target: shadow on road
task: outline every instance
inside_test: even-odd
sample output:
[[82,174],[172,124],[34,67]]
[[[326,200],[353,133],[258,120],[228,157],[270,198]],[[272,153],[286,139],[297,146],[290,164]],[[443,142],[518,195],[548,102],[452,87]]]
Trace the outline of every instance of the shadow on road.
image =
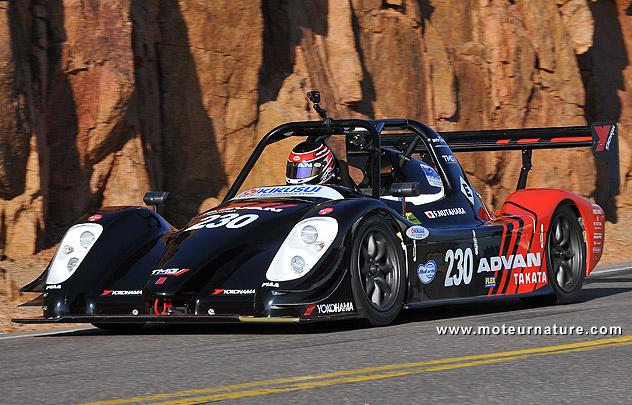
[[[413,309],[403,310],[398,317],[389,327],[418,322],[418,323],[465,317],[503,313],[511,314],[522,310],[528,318],[533,310],[544,309],[548,311],[563,313],[581,311],[586,308],[575,305],[632,291],[632,278],[605,276],[589,276],[585,281],[584,288],[575,304],[535,308],[525,304],[517,298],[509,297],[486,301],[472,302],[457,304],[439,305]],[[114,335],[137,335],[141,336],[156,335],[189,335],[193,334],[206,335],[268,335],[315,334],[332,333],[369,328],[368,324],[361,320],[335,322],[321,322],[298,324],[214,324],[210,325],[198,324],[150,324],[141,329],[130,332],[111,332],[95,328],[54,334],[58,337],[88,337]],[[618,285],[610,287],[614,282]]]

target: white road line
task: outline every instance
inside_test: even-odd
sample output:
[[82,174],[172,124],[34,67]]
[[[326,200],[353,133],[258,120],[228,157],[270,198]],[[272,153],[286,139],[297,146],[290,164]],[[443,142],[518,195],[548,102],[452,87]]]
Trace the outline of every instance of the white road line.
[[620,268],[618,269],[611,269],[596,271],[591,272],[590,274],[593,275],[598,274],[602,274],[618,272],[622,272],[628,270],[630,270],[630,268]]
[[624,262],[626,263],[621,263],[613,265],[603,266],[603,268],[601,269],[598,267],[590,273],[591,275],[596,274],[605,274],[609,273],[620,272],[632,269],[632,262]]
[[80,326],[82,327],[68,328],[54,329],[34,331],[12,333],[5,335],[0,335],[0,340],[23,338],[30,337],[49,336],[80,331],[94,329],[94,327],[90,326]]

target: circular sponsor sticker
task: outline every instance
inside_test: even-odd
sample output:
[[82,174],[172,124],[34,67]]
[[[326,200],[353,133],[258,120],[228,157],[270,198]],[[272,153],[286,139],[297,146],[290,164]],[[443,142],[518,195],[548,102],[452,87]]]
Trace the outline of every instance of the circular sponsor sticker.
[[423,284],[428,284],[434,279],[437,269],[436,263],[432,259],[428,263],[419,265],[417,271],[418,276],[420,280]]
[[429,232],[425,227],[418,225],[416,225],[411,227],[406,230],[406,234],[409,238],[413,239],[420,240],[424,239],[429,236]]
[[102,215],[98,214],[94,215],[93,215],[88,218],[88,221],[96,221],[102,218]]
[[334,210],[332,209],[334,208],[328,207],[320,210],[319,213],[321,215],[325,215],[330,213]]

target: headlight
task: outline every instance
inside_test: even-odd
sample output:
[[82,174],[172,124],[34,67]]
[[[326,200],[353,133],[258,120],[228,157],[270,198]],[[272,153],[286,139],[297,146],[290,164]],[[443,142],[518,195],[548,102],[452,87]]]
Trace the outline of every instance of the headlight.
[[314,243],[317,239],[318,238],[318,234],[317,230],[314,226],[310,225],[306,225],[301,231],[301,238],[306,244],[310,244]]
[[74,257],[70,259],[69,259],[66,266],[69,273],[70,274],[72,274],[74,272],[78,265],[80,260],[79,259],[79,258]]
[[80,239],[80,245],[84,248],[88,248],[93,241],[94,241],[95,237],[93,233],[89,231],[85,231],[81,234]]
[[82,223],[72,227],[66,232],[52,261],[49,270],[46,281],[47,284],[58,284],[64,282],[73,274],[103,231],[103,227],[95,223]]
[[271,281],[286,281],[300,278],[308,273],[332,244],[338,233],[338,223],[333,217],[313,217],[301,221],[295,225],[281,246],[271,263],[266,274],[267,279]]
[[305,260],[300,256],[294,256],[291,260],[291,266],[293,271],[298,274],[301,275],[305,269]]

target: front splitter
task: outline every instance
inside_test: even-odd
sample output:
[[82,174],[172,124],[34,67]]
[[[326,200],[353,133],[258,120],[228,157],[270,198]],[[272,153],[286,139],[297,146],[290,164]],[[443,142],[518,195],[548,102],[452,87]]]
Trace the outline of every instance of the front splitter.
[[141,323],[206,324],[239,323],[274,323],[278,324],[293,323],[301,323],[322,321],[358,319],[362,318],[362,314],[348,314],[335,316],[315,317],[306,318],[296,317],[262,317],[244,316],[236,315],[140,315],[133,316],[125,315],[94,315],[90,316],[82,315],[68,315],[60,317],[41,317],[23,318],[11,319],[16,323],[32,324],[55,323],[89,323],[136,324]]

